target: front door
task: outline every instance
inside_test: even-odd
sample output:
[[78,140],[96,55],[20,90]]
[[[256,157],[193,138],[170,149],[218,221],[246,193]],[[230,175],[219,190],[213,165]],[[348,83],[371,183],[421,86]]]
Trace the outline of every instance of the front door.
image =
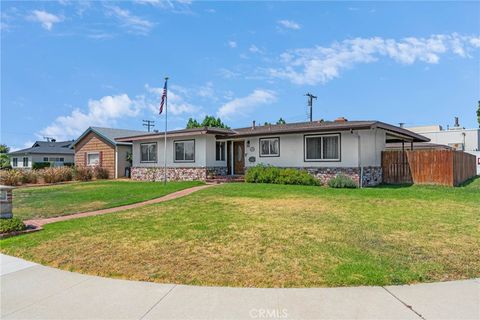
[[236,141],[233,143],[234,151],[233,153],[234,157],[234,174],[239,175],[240,175],[244,174],[245,160],[245,156],[244,141]]

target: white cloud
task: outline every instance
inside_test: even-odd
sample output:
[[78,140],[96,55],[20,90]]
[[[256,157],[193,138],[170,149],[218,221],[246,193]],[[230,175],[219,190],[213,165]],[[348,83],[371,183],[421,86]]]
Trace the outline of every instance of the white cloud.
[[392,39],[384,39],[379,37],[350,39],[334,43],[328,47],[317,46],[313,48],[296,49],[285,52],[280,56],[282,67],[272,68],[267,72],[273,77],[287,79],[294,83],[314,85],[320,83],[324,83],[338,77],[341,71],[352,67],[357,64],[373,63],[383,57],[388,57],[401,64],[412,64],[419,61],[431,64],[439,63],[440,55],[450,52],[463,57],[467,57],[470,50],[480,46],[480,36],[462,36],[454,33],[450,35],[433,35],[428,38],[417,38],[413,37],[405,38],[399,41]]
[[283,27],[288,29],[297,30],[301,29],[301,26],[297,23],[291,20],[279,20],[278,23],[279,24]]
[[39,136],[47,136],[55,138],[58,140],[66,140],[78,137],[84,130],[90,126],[110,126],[114,125],[116,120],[122,117],[132,117],[137,116],[142,106],[136,100],[131,100],[127,94],[122,94],[114,96],[105,96],[98,100],[88,100],[88,109],[85,111],[78,109],[73,110],[69,115],[57,117],[52,124],[40,131]]
[[230,48],[235,48],[237,47],[237,43],[234,41],[230,41],[229,40],[228,45]]
[[230,119],[234,116],[245,116],[252,111],[257,107],[261,105],[270,104],[276,101],[276,93],[270,90],[256,89],[249,95],[245,97],[239,98],[234,99],[226,103],[220,107],[216,115],[225,119]]
[[125,28],[126,28],[132,33],[144,35],[148,34],[155,24],[154,23],[140,17],[134,15],[130,13],[130,11],[121,8],[117,6],[106,6],[107,11],[106,12],[106,16],[112,16],[119,20]]
[[51,31],[55,23],[59,23],[65,19],[61,16],[50,13],[46,11],[40,10],[33,10],[30,16],[27,16],[28,20],[32,21],[39,22],[43,28],[49,31]]
[[[191,115],[196,114],[201,111],[201,107],[191,104],[187,102],[184,96],[187,90],[181,87],[171,87],[168,91],[168,113],[178,116],[184,114],[189,114]],[[163,92],[163,87],[161,88],[152,87],[147,84],[146,83],[145,87],[148,93],[153,94],[153,97],[149,97],[147,104],[151,111],[158,114],[159,108],[160,99]]]
[[263,53],[263,51],[255,45],[252,44],[249,48],[249,51],[252,53]]

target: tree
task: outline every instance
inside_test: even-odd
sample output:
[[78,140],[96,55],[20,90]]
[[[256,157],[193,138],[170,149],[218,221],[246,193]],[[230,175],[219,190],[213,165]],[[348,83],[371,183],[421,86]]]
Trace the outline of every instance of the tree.
[[207,127],[224,128],[229,129],[229,127],[222,122],[220,118],[216,118],[213,116],[208,116],[208,114],[200,124],[196,119],[190,118],[187,123],[187,128],[196,128]]
[[196,128],[201,127],[200,123],[198,123],[198,121],[192,118],[189,118],[189,119],[186,126],[187,129]]
[[282,117],[275,123],[278,125],[282,124],[286,124],[286,122]]
[[480,129],[480,101],[478,101],[477,115],[477,119],[479,126]]
[[1,169],[10,167],[10,160],[8,154],[10,150],[10,149],[7,145],[3,144],[0,144],[0,167]]

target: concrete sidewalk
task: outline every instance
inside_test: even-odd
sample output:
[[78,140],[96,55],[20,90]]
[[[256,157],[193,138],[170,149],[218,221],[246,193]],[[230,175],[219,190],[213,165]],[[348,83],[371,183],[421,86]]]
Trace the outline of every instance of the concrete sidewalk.
[[294,289],[271,289],[204,287],[152,283],[110,279],[73,273],[43,266],[5,255],[0,255],[1,319],[480,319],[480,279],[404,286]]

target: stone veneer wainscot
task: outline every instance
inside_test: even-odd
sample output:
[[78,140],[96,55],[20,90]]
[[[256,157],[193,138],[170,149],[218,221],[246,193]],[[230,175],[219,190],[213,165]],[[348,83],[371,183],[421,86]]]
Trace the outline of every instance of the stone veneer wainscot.
[[[227,173],[227,168],[223,167],[167,167],[167,181],[189,181],[198,180],[205,181],[207,178],[215,176],[225,176]],[[133,180],[148,181],[162,181],[164,178],[164,167],[158,167],[150,168],[144,167],[133,167],[131,173],[131,177]]]

